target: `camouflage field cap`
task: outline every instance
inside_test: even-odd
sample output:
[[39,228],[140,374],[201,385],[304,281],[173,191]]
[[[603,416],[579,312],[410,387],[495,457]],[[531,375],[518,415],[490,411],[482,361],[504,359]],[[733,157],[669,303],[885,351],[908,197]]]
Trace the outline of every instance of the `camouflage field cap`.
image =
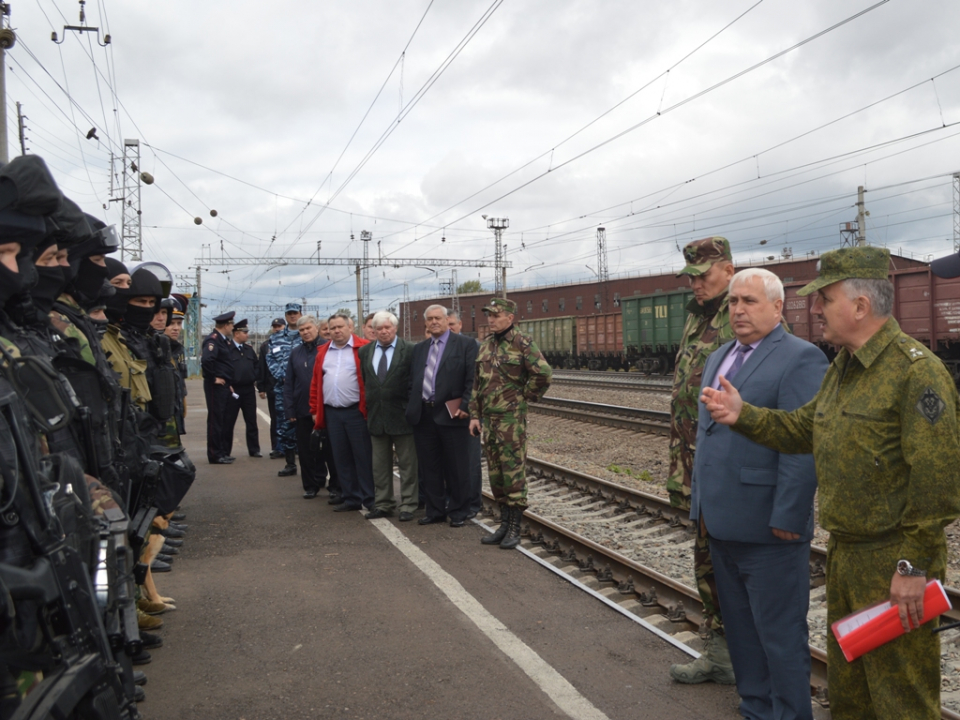
[[684,275],[699,276],[707,272],[714,263],[722,260],[733,261],[728,240],[723,237],[715,236],[688,243],[682,251],[687,264],[676,277]]
[[823,254],[818,263],[818,277],[796,293],[800,296],[809,295],[829,285],[851,278],[878,279],[886,279],[889,273],[890,255],[888,249],[869,246],[843,248]]
[[506,312],[506,313],[515,315],[517,312],[517,305],[515,301],[498,297],[493,297],[486,307],[481,308],[483,312],[494,313]]

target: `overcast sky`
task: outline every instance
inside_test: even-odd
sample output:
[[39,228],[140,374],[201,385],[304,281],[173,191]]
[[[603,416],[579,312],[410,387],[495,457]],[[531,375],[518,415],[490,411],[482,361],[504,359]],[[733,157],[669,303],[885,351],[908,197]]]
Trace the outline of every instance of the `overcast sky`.
[[[19,41],[7,54],[6,95],[10,154],[20,153],[14,102],[23,103],[27,148],[47,160],[65,193],[90,212],[120,225],[116,188],[111,196],[110,155],[122,154],[124,137],[141,140],[141,167],[156,179],[141,189],[144,257],[192,276],[195,257],[208,257],[202,283],[210,310],[307,298],[324,312],[356,304],[353,268],[275,264],[270,258],[362,256],[360,231],[372,232],[371,256],[423,259],[423,267],[370,269],[372,309],[396,303],[408,282],[411,298],[435,295],[449,268],[428,269],[432,259],[493,259],[493,236],[481,216],[506,217],[510,288],[594,277],[597,226],[606,226],[611,274],[678,267],[678,246],[713,233],[727,236],[740,260],[831,249],[840,245],[839,223],[855,220],[857,185],[866,187],[867,240],[905,254],[940,256],[951,250],[954,229],[952,174],[960,169],[960,3],[944,0],[820,0],[677,0],[667,3],[644,0],[425,0],[129,2],[87,0],[86,23],[112,35],[108,49],[62,26],[79,24],[77,1],[13,0],[10,20]],[[479,279],[492,290],[493,270],[460,268],[457,280]],[[229,269],[215,263],[222,257],[256,259],[259,265]]]

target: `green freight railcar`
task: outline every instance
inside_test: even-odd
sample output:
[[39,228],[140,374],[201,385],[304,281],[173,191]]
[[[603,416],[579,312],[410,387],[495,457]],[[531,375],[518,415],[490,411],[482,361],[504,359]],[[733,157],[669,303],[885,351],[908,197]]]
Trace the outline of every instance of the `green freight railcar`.
[[517,325],[522,333],[530,335],[549,363],[555,368],[573,367],[576,360],[576,350],[577,330],[574,316],[562,317],[520,321]]
[[667,374],[673,371],[687,314],[686,306],[693,297],[692,290],[670,292],[629,297],[622,300],[624,354],[626,362],[643,372]]

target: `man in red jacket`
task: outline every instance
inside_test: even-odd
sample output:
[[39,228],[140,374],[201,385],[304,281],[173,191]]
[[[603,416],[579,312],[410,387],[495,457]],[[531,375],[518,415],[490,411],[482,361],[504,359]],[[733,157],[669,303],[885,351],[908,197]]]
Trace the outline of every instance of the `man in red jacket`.
[[374,511],[374,490],[372,460],[372,445],[366,421],[367,412],[364,386],[358,350],[369,342],[351,333],[348,316],[339,313],[329,317],[328,324],[331,340],[318,349],[310,391],[310,407],[316,429],[326,428],[340,480],[343,503],[335,507],[335,512],[356,511],[363,507]]

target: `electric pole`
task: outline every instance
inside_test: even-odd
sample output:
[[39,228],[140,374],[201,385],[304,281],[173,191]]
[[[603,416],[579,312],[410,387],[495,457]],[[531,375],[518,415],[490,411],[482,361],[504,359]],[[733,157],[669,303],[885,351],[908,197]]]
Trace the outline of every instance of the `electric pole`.
[[410,317],[410,307],[409,284],[405,281],[403,284],[403,302],[401,308],[401,314],[403,326],[403,336],[405,340],[410,341],[412,336],[412,322]]
[[609,277],[605,231],[605,227],[598,227],[597,232],[597,266],[598,270],[597,274],[600,287],[601,301],[601,307],[597,310],[602,310],[609,307],[608,296],[607,298]]
[[21,103],[18,101],[16,102],[18,125],[18,132],[21,151],[21,156],[26,154],[25,142],[24,121],[25,117],[22,113]]
[[495,237],[495,295],[506,298],[506,267],[505,263],[506,249],[502,242],[502,236],[503,230],[509,227],[509,218],[487,218],[483,216],[486,220],[488,229],[493,229]]
[[14,46],[16,39],[15,32],[9,27],[10,3],[0,2],[0,52],[0,162],[7,163],[9,159],[8,149],[5,81],[5,53]]
[[138,139],[124,139],[124,148],[123,195],[119,200],[122,206],[121,261],[129,260],[142,261],[141,189],[140,164],[140,147]]
[[856,240],[856,245],[863,246],[867,244],[865,235],[866,225],[866,216],[870,214],[865,211],[864,192],[864,187],[859,185],[858,190],[858,203],[857,201],[858,215],[857,221],[858,227],[858,234]]
[[372,237],[372,233],[363,229],[359,235],[363,246],[362,291],[360,296],[362,303],[358,304],[358,323],[362,321],[365,316],[369,313],[369,270],[370,266],[369,259],[369,248]]
[[955,252],[960,252],[960,173],[953,174],[953,246]]

